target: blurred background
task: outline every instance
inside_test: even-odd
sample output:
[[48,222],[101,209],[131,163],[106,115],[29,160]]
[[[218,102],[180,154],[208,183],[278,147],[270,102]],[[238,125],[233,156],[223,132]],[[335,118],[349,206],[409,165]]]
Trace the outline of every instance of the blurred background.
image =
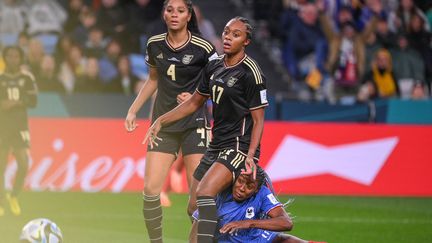
[[[268,98],[270,105],[266,110],[266,123],[262,143],[262,155],[260,163],[270,175],[281,198],[294,197],[298,199],[291,208],[297,225],[293,233],[301,237],[333,242],[401,242],[430,241],[432,236],[428,229],[432,226],[432,157],[430,151],[432,140],[432,101],[431,96],[432,66],[432,0],[229,0],[225,1],[195,0],[199,26],[204,37],[213,43],[221,54],[221,32],[227,20],[240,14],[251,19],[255,28],[252,44],[247,51],[259,64],[267,78]],[[139,128],[129,135],[123,128],[123,121],[128,109],[149,73],[144,59],[147,38],[165,31],[161,16],[163,0],[0,0],[0,49],[10,45],[19,45],[26,53],[25,68],[34,74],[40,92],[38,106],[30,111],[32,146],[31,150],[32,160],[23,195],[23,215],[17,218],[10,215],[0,218],[0,235],[6,235],[6,242],[12,242],[26,221],[36,217],[52,217],[66,233],[69,242],[145,242],[145,228],[142,221],[140,192],[143,187],[145,148],[141,143],[149,124],[147,120],[151,103],[147,102],[140,112]],[[167,230],[168,242],[186,242],[188,226],[185,210],[187,187],[181,161],[177,161],[166,184]],[[17,168],[11,159],[5,175],[6,187],[10,189]],[[4,62],[0,57],[0,74],[4,69]]]

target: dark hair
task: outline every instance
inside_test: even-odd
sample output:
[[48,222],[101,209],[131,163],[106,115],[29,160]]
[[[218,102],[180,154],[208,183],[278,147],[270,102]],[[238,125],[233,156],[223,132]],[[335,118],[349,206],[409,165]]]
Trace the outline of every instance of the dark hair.
[[[259,188],[264,184],[266,184],[268,187],[270,183],[271,188],[269,188],[273,191],[271,183],[271,181],[269,181],[269,178],[266,172],[258,165],[256,165],[256,181],[258,182],[258,186],[257,189],[261,189]],[[238,170],[235,174],[235,179],[236,181],[241,174],[241,170]]]
[[25,56],[23,50],[18,46],[14,45],[12,46],[7,46],[3,49],[2,54],[3,60],[6,60],[6,56],[9,51],[14,50],[18,51],[20,56],[20,63],[23,63],[24,61]]
[[[188,10],[191,14],[191,18],[189,22],[187,24],[187,29],[191,32],[195,34],[201,35],[201,33],[199,29],[198,24],[197,18],[195,12],[193,8],[193,4],[191,0],[183,0],[183,1],[187,7]],[[166,9],[168,2],[171,0],[165,0],[163,5],[165,10],[165,7]]]
[[250,21],[247,18],[239,16],[237,16],[232,19],[233,20],[238,20],[245,24],[246,29],[247,37],[250,41],[251,40],[253,35],[253,28]]

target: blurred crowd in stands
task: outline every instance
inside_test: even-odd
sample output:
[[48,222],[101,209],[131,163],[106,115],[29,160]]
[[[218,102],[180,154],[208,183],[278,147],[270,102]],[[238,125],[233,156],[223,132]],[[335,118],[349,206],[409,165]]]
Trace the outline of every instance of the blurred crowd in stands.
[[[163,2],[146,0],[129,1],[107,0],[96,1],[76,0],[0,0],[0,45],[4,46],[17,44],[24,50],[27,55],[26,67],[35,75],[39,89],[43,91],[51,91],[70,94],[77,92],[120,92],[128,95],[135,93],[139,82],[145,79],[147,75],[147,70],[141,48],[145,42],[153,22],[159,21]],[[4,68],[0,59],[0,71]]]
[[257,38],[268,42],[269,53],[285,67],[290,77],[291,88],[298,93],[301,100],[327,100],[331,102],[351,103],[379,98],[399,97],[405,99],[427,99],[431,94],[432,66],[432,42],[431,37],[432,15],[432,0],[313,0],[252,0],[249,6],[259,29]]
[[[239,0],[251,8],[257,28],[256,39],[267,48],[270,58],[284,66],[290,78],[290,88],[302,100],[325,100],[331,103],[339,102],[347,104],[379,98],[398,97],[406,99],[428,99],[431,95],[432,67],[432,1],[427,0]],[[26,67],[35,75],[40,90],[71,94],[77,92],[116,92],[131,96],[138,91],[148,74],[143,55],[148,37],[163,32],[165,27],[160,17],[163,5],[163,0],[0,0],[0,48],[9,45],[19,45],[27,55]],[[196,9],[202,34],[221,51],[221,41],[211,22],[202,17],[200,10]],[[5,66],[0,57],[0,73]]]

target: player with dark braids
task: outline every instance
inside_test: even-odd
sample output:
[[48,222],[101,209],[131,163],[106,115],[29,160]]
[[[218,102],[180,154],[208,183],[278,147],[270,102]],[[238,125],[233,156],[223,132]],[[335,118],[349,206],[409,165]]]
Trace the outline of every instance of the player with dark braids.
[[[0,216],[4,215],[4,203],[6,198],[9,203],[11,211],[14,215],[21,215],[21,208],[18,199],[18,195],[23,187],[28,168],[29,160],[30,135],[29,131],[27,109],[37,106],[37,89],[35,80],[31,74],[21,69],[25,57],[23,51],[17,46],[8,46],[3,49],[3,58],[5,62],[5,69],[4,73],[0,75]],[[14,154],[18,167],[12,192],[5,194],[3,177],[10,153]]]
[[[284,205],[279,202],[269,187],[271,183],[268,179],[267,175],[261,167],[257,166],[256,181],[249,176],[241,174],[237,175],[236,179],[233,186],[218,194],[216,202],[219,220],[216,237],[216,241],[220,243],[241,243],[245,242],[262,243],[313,243],[313,241],[306,241],[294,236],[282,232],[289,231],[293,228],[293,223],[289,215],[285,210]],[[193,243],[197,242],[197,221],[194,221],[190,236],[190,242]],[[195,219],[199,219],[198,210],[193,215]]]
[[203,77],[192,97],[156,120],[146,134],[146,138],[150,144],[156,144],[160,141],[159,131],[170,124],[191,114],[204,104],[208,98],[212,99],[214,124],[212,128],[212,139],[208,148],[194,174],[195,181],[199,182],[196,192],[196,204],[189,203],[189,211],[197,207],[200,215],[197,236],[200,243],[213,242],[218,218],[215,198],[217,194],[223,191],[233,183],[233,175],[244,169],[243,173],[250,175],[255,179],[255,167],[260,155],[260,142],[264,126],[264,109],[268,104],[266,93],[266,79],[256,61],[247,55],[245,49],[251,43],[252,27],[247,19],[243,17],[235,17],[226,24],[222,34],[224,55],[209,62],[202,73]]
[[[152,95],[157,92],[151,115],[153,122],[163,114],[171,110],[189,98],[201,81],[200,73],[210,60],[217,57],[214,46],[200,36],[191,0],[164,0],[163,18],[167,27],[167,33],[153,36],[148,39],[146,61],[149,66],[149,78],[143,86],[135,100],[129,109],[125,122],[126,131],[133,132],[137,126],[136,120],[137,112]],[[143,203],[143,213],[149,237],[152,243],[162,242],[162,213],[160,195],[166,178],[171,166],[177,157],[180,149],[186,169],[187,179],[191,186],[192,176],[207,147],[208,141],[207,123],[204,106],[200,106],[188,116],[163,128],[159,135],[161,139],[147,146],[144,182]],[[191,192],[191,204],[195,204],[194,200],[195,196]]]

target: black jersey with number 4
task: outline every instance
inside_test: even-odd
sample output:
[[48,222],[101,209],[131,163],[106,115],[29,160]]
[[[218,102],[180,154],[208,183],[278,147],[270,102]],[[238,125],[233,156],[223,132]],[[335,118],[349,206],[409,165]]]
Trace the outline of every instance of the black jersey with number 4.
[[[192,94],[195,90],[202,77],[201,73],[203,69],[210,60],[217,57],[214,46],[207,41],[189,32],[189,37],[186,43],[177,48],[173,48],[167,40],[167,33],[154,36],[148,39],[146,61],[149,66],[157,69],[158,77],[158,89],[152,115],[152,122],[160,116],[176,107],[178,105],[176,96],[183,92],[188,92]],[[195,127],[204,127],[205,123],[205,106],[190,116],[176,122],[163,127],[163,131],[171,131],[176,132]]]
[[222,149],[232,147],[246,151],[248,150],[250,142],[253,124],[251,113],[252,110],[259,109],[268,106],[266,94],[266,80],[257,63],[247,55],[237,64],[233,66],[226,66],[222,56],[209,63],[203,73],[206,77],[200,84],[197,89],[199,93],[206,96],[210,96],[213,103],[213,112],[214,124],[212,129],[213,137],[209,147],[211,149]]
[[27,112],[27,107],[32,107],[36,105],[36,85],[34,80],[31,75],[24,72],[21,72],[15,75],[8,74],[4,74],[0,75],[0,103],[11,101],[14,102],[16,101],[21,103],[20,105],[9,109],[0,109],[0,129],[9,129],[26,130],[28,129]]

